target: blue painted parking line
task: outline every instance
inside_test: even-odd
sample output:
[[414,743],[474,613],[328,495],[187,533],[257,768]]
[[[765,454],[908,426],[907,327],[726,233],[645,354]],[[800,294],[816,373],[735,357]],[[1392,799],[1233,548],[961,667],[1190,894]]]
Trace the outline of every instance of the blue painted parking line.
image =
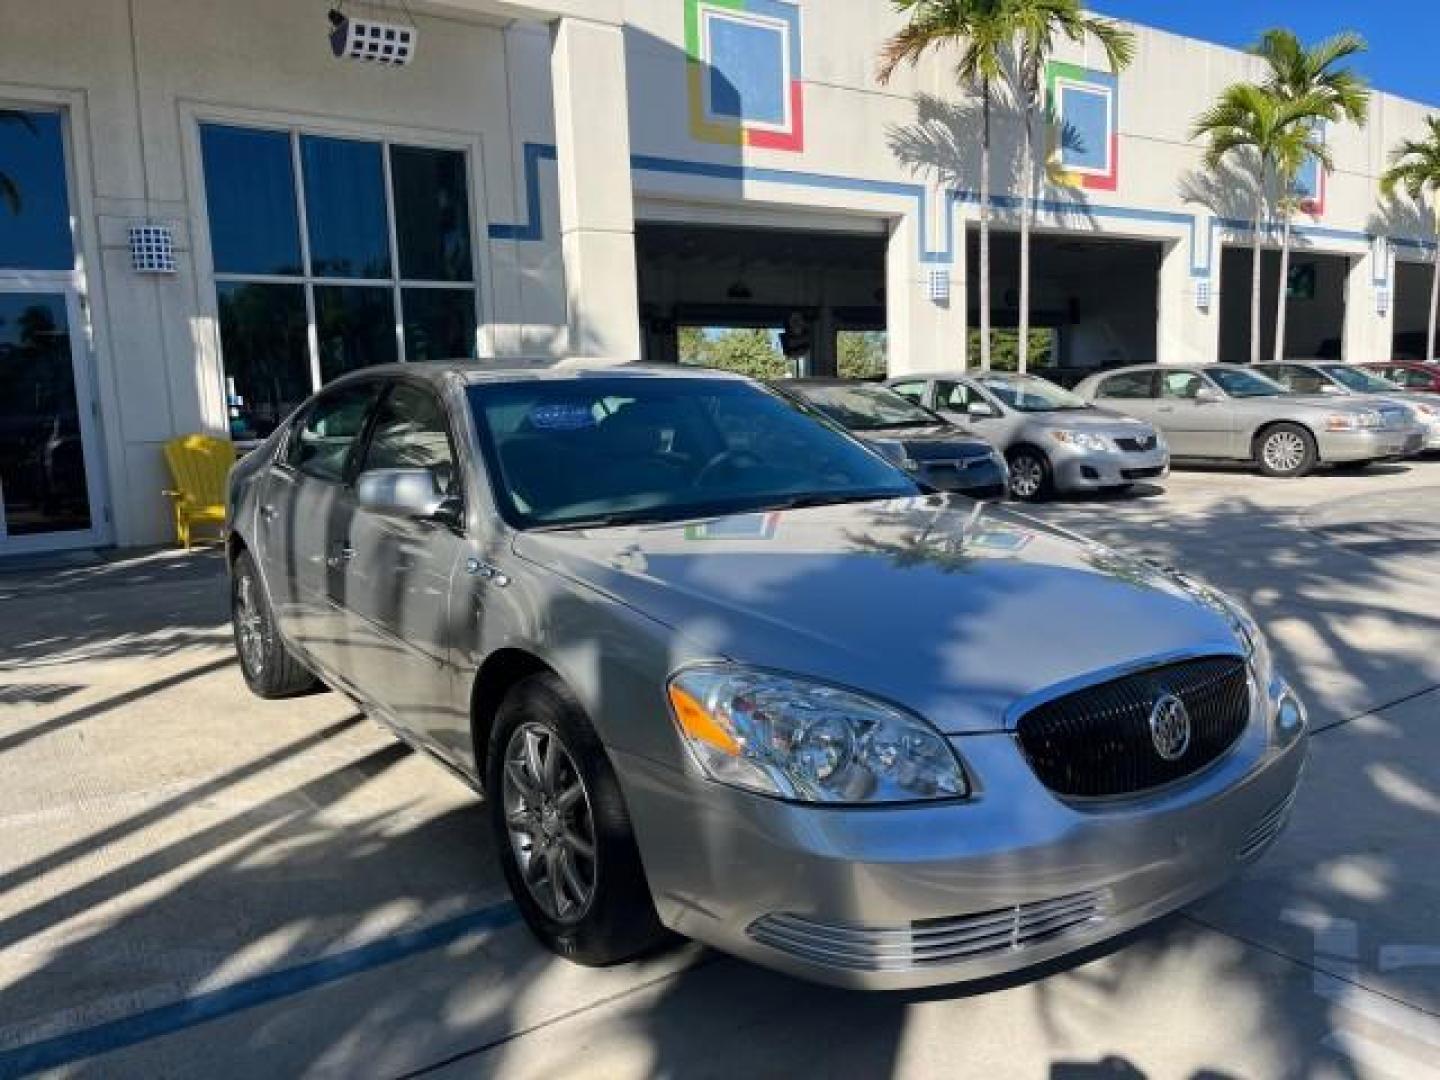
[[426,928],[409,931],[295,967],[272,972],[170,1004],[59,1036],[0,1051],[0,1080],[9,1080],[134,1045],[294,995],[446,945],[474,932],[499,930],[519,922],[519,912],[511,903],[504,903],[474,911]]

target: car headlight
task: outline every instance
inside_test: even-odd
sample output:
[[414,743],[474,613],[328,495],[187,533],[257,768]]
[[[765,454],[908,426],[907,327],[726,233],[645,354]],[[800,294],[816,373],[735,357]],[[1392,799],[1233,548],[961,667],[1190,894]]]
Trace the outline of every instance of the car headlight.
[[677,726],[700,767],[713,781],[797,801],[836,804],[873,804],[961,798],[970,794],[966,776],[948,742],[930,725],[895,708],[856,693],[801,678],[718,663],[685,669],[671,677],[667,692]]
[[1378,412],[1366,410],[1349,413],[1339,413],[1328,415],[1326,422],[1327,430],[1334,431],[1352,431],[1376,429],[1382,426],[1383,419]]
[[1116,448],[1109,438],[1103,435],[1089,432],[1063,429],[1049,431],[1050,437],[1063,444],[1078,449],[1105,452],[1115,452]]

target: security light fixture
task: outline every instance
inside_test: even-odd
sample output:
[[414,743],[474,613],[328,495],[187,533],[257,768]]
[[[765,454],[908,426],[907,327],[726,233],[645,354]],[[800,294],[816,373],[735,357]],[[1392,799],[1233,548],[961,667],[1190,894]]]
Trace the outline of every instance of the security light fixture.
[[927,280],[927,296],[933,303],[943,303],[949,300],[950,294],[950,274],[948,270],[941,268],[931,268],[928,273]]
[[367,14],[363,17],[345,12],[342,7],[329,11],[331,49],[337,58],[357,60],[391,66],[405,66],[413,58],[418,32],[412,23],[402,23],[373,17]]

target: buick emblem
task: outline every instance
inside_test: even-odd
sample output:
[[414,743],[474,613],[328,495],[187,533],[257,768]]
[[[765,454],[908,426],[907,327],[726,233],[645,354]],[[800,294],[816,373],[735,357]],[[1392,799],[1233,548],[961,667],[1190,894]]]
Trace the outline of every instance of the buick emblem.
[[1148,449],[1152,441],[1152,437],[1148,434],[1140,434],[1135,440],[1138,447],[1143,450]]
[[1157,754],[1165,761],[1176,761],[1185,754],[1190,744],[1191,736],[1191,724],[1187,709],[1181,699],[1174,695],[1167,693],[1158,698],[1152,707],[1149,718],[1149,728]]

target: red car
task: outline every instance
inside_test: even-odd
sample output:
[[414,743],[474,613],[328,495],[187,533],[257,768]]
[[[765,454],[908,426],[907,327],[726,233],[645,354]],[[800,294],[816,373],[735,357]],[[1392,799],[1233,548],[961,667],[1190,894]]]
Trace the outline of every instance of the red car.
[[1369,362],[1363,363],[1359,366],[1374,372],[1398,385],[1408,391],[1440,394],[1440,364],[1406,360],[1395,360],[1391,361]]

